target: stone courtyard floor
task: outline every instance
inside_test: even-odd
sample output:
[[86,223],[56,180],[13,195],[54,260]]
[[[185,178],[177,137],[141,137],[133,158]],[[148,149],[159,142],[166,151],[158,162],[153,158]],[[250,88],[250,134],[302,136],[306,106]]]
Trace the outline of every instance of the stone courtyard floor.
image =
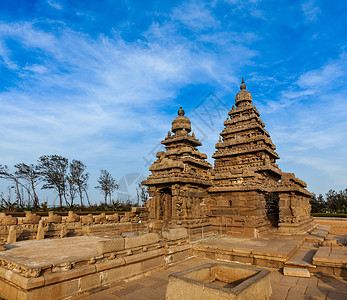
[[[110,299],[117,300],[158,300],[165,299],[166,288],[168,283],[168,276],[173,273],[198,266],[207,263],[216,261],[206,259],[196,258],[191,258],[166,269],[151,273],[150,275],[137,277],[129,281],[92,294],[77,298],[87,300],[106,300]],[[297,277],[283,276],[281,272],[276,270],[272,270],[271,277],[272,293],[271,300],[294,299],[294,300],[307,299],[321,300],[325,299],[338,300],[347,300],[347,282],[333,278],[323,277],[317,277],[313,275],[309,278],[301,278]]]

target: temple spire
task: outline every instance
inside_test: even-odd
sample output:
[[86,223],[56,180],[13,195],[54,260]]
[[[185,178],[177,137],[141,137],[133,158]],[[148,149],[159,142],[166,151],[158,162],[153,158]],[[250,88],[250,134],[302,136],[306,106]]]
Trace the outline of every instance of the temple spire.
[[244,77],[242,77],[242,83],[240,87],[240,89],[241,91],[246,89],[245,80],[244,82]]

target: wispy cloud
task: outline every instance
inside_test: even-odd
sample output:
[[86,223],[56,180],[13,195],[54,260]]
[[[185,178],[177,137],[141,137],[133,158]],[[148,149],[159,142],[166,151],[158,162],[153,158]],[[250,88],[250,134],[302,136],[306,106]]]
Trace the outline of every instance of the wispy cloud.
[[58,10],[63,10],[63,7],[61,3],[55,0],[47,0],[47,4],[52,7]]
[[184,2],[181,6],[174,8],[172,14],[172,18],[179,21],[191,29],[196,30],[196,29],[200,30],[203,29],[214,28],[219,25],[219,21],[214,17],[212,12],[206,5],[201,2],[195,1],[190,2]]
[[315,2],[314,0],[310,0],[306,2],[302,4],[301,3],[301,8],[305,17],[307,22],[312,22],[317,20],[319,15],[321,11],[319,7]]

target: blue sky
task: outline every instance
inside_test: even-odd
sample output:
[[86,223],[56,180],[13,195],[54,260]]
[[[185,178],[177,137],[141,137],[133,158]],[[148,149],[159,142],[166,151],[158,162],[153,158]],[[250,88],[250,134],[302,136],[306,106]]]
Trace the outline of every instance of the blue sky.
[[[238,91],[241,77],[245,77],[247,87],[280,155],[279,166],[284,172],[294,172],[296,176],[308,183],[308,190],[317,193],[326,193],[330,187],[337,190],[347,188],[347,115],[346,86],[347,6],[345,0],[329,1],[263,1],[255,0],[195,1],[31,0],[1,0],[0,8],[0,163],[12,166],[18,162],[34,163],[42,154],[59,154],[71,159],[79,159],[87,165],[91,178],[89,183],[91,198],[98,202],[102,197],[94,188],[100,169],[106,169],[123,184],[120,193],[128,194],[123,182],[128,181],[130,195],[134,193],[134,183],[149,174],[147,162],[152,160],[160,142],[166,135],[180,105],[184,108],[203,144],[200,150],[208,155],[210,161],[224,121]],[[1,182],[0,189],[6,193],[6,182]],[[216,102],[219,109],[212,108]]]

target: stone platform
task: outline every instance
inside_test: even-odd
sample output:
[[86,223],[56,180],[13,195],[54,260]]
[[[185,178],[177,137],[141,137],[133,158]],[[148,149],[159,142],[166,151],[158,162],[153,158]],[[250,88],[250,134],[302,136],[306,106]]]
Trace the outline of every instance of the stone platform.
[[226,237],[198,242],[193,245],[193,252],[195,256],[225,261],[233,261],[251,264],[253,265],[277,268],[281,268],[284,264],[296,251],[305,241],[305,237],[299,236],[272,236],[265,238],[242,238]]
[[191,256],[191,247],[188,241],[188,234],[186,229],[172,229],[162,233],[164,238],[155,233],[150,233],[135,237],[125,237],[113,239],[93,236],[84,236],[68,238],[19,242],[5,245],[6,251],[0,252],[0,298],[21,300],[30,299],[66,299],[76,297],[86,292],[105,288],[129,278],[140,275],[176,262]]
[[[169,276],[174,273],[191,268],[214,262],[213,260],[198,258],[192,258],[160,271],[154,272],[147,276],[141,276],[114,286],[108,289],[80,297],[79,299],[88,300],[134,300],[138,299],[145,300],[164,300]],[[299,300],[303,299],[326,300],[342,300],[347,299],[347,282],[332,278],[311,276],[311,278],[306,278],[290,277],[284,276],[281,272],[271,269],[271,278],[272,294],[269,300]]]

